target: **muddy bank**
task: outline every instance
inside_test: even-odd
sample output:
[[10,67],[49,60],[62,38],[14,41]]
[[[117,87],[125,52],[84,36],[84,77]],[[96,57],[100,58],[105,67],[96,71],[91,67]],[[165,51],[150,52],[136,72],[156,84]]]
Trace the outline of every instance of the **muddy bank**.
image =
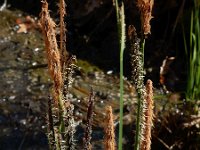
[[47,75],[46,62],[43,56],[43,49],[42,38],[38,33],[34,32],[18,34],[16,32],[17,25],[15,22],[17,18],[21,17],[22,13],[18,11],[13,12],[8,10],[4,10],[6,11],[0,12],[0,19],[1,17],[0,26],[1,29],[0,34],[0,84],[0,128],[1,132],[0,139],[0,149],[48,149],[48,145],[47,140],[45,133],[45,121],[46,97],[49,92],[50,83]]

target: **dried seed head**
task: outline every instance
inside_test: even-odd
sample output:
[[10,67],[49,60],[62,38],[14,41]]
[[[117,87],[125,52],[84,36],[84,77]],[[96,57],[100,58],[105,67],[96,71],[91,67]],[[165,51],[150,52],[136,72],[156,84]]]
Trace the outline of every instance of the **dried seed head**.
[[153,119],[154,115],[153,110],[154,106],[153,101],[153,85],[151,80],[147,80],[146,88],[145,103],[145,108],[143,110],[144,119],[142,131],[142,140],[140,144],[140,146],[141,150],[150,150],[151,142],[151,129],[153,125]]
[[115,150],[116,148],[115,138],[114,127],[113,116],[112,112],[112,108],[113,107],[109,106],[106,108],[106,112],[107,116],[105,122],[104,129],[105,133],[104,140],[104,144],[105,150]]
[[57,102],[61,91],[62,85],[63,84],[62,77],[60,61],[60,53],[59,53],[57,44],[55,28],[55,23],[51,18],[49,14],[48,7],[48,3],[45,1],[43,1],[42,4],[42,10],[40,16],[41,16],[40,21],[45,39],[46,52],[47,52],[48,67],[50,74],[54,82],[54,98]]
[[141,14],[141,21],[143,33],[145,35],[149,34],[151,33],[150,29],[151,30],[150,20],[153,18],[152,15],[152,10],[154,2],[154,0],[138,0],[137,3],[137,7],[138,7]]

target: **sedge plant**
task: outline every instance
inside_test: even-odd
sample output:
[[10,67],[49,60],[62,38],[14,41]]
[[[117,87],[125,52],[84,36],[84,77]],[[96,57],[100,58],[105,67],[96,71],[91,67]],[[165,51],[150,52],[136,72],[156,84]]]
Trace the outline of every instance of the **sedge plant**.
[[142,53],[140,47],[140,40],[137,36],[136,29],[131,24],[128,29],[128,34],[130,45],[131,58],[131,62],[133,70],[132,74],[133,76],[133,80],[135,81],[135,85],[138,96],[137,106],[137,115],[136,130],[135,143],[134,148],[137,150],[150,150],[151,140],[151,129],[153,125],[153,106],[154,108],[153,99],[153,84],[151,80],[147,80],[146,88],[144,85],[142,59]]
[[200,56],[200,1],[198,0],[194,0],[194,6],[191,12],[190,28],[189,39],[188,38],[189,43],[187,42],[185,34],[185,32],[183,29],[184,36],[183,34],[185,48],[187,59],[187,65],[188,75],[187,80],[186,99],[189,100],[199,100],[200,98]]
[[133,71],[133,78],[135,82],[136,88],[138,94],[137,109],[137,110],[136,131],[134,149],[137,150],[141,149],[143,144],[142,145],[145,136],[143,135],[146,127],[145,126],[146,119],[145,116],[146,101],[145,98],[146,91],[145,90],[143,80],[144,82],[144,57],[145,39],[150,32],[151,28],[150,21],[153,17],[152,16],[152,10],[154,2],[154,0],[137,0],[137,6],[140,12],[141,28],[141,40],[140,42],[138,38],[137,40],[137,35],[134,28],[130,26],[129,31],[130,35],[133,34],[132,37],[132,44],[133,54],[131,54],[132,59]]
[[125,31],[125,18],[124,7],[124,3],[122,2],[120,7],[118,1],[119,0],[114,0],[113,3],[116,9],[117,24],[118,32],[118,36],[120,47],[120,114],[119,131],[119,136],[118,149],[121,150],[122,150],[123,131],[123,100],[124,90],[123,73],[123,61],[125,45],[125,38],[126,40]]
[[[53,98],[53,102],[49,101],[48,117],[49,131],[48,129],[49,134],[49,138],[50,148],[58,150],[63,149],[68,149],[72,150],[75,149],[74,139],[75,127],[74,123],[73,112],[74,106],[70,102],[67,95],[68,88],[71,82],[70,80],[73,73],[73,65],[75,58],[73,55],[69,60],[67,57],[67,53],[65,47],[65,35],[66,34],[62,33],[60,39],[61,40],[60,49],[57,43],[56,34],[55,27],[56,29],[56,24],[50,16],[48,8],[48,4],[46,0],[42,1],[42,10],[40,14],[40,22],[44,37],[45,43],[46,55],[47,53],[48,68],[50,75],[54,84],[52,92]],[[61,32],[65,32],[64,17],[65,5],[63,0],[60,0],[60,11],[61,17],[60,30]]]
[[[50,17],[48,9],[48,3],[44,0],[41,15],[41,23],[45,40],[47,55],[49,72],[54,82],[53,93],[54,104],[57,111],[56,112],[58,123],[56,127],[52,117],[51,117],[53,113],[51,109],[51,103],[49,100],[49,113],[50,131],[49,131],[52,135],[50,139],[52,139],[51,148],[59,150],[62,149],[68,149],[72,150],[75,149],[74,144],[74,129],[73,106],[70,102],[67,95],[68,93],[68,86],[70,82],[71,73],[65,69],[70,67],[71,61],[64,61],[67,60],[72,60],[68,58],[68,54],[69,53],[65,53],[66,49],[64,44],[66,41],[64,18],[65,12],[65,5],[63,0],[60,1],[60,14],[61,12],[60,21],[60,31],[62,32],[60,36],[61,41],[60,46],[60,52],[57,43],[55,29],[55,24]],[[137,150],[141,149],[150,150],[150,139],[153,114],[152,89],[152,83],[153,82],[149,81],[146,89],[143,82],[144,72],[143,74],[144,66],[144,53],[145,39],[146,35],[150,33],[150,25],[149,23],[152,17],[151,14],[153,4],[153,0],[138,0],[138,7],[141,13],[142,34],[141,37],[142,40],[138,39],[134,28],[132,27],[129,28],[129,37],[132,42],[132,60],[134,80],[138,94],[138,108],[136,128],[135,149]],[[125,21],[124,6],[123,1],[119,6],[118,0],[114,0],[114,5],[116,9],[118,36],[120,48],[120,117],[119,128],[118,149],[122,150],[123,132],[123,104],[124,90],[123,61],[125,45],[126,36],[125,35]],[[91,149],[91,145],[90,141],[91,137],[91,126],[92,114],[93,98],[91,98],[90,103],[88,110],[88,125],[85,136],[85,145],[84,149]],[[110,142],[112,149],[115,149],[114,135]],[[115,134],[112,128],[112,132],[106,132],[113,135]],[[110,121],[113,121],[112,117]],[[93,94],[90,95],[93,97]]]

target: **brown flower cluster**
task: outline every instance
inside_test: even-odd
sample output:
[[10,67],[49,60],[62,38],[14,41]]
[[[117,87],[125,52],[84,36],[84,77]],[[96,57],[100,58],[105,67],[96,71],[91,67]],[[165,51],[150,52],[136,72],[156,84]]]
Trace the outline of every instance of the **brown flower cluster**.
[[138,0],[137,3],[137,7],[138,7],[141,14],[141,20],[142,28],[144,35],[147,35],[151,33],[151,28],[150,21],[153,17],[152,16],[152,9],[154,4],[154,0]]
[[112,108],[113,107],[109,106],[106,108],[106,112],[107,116],[105,122],[104,129],[105,133],[104,142],[105,150],[115,150],[116,148],[115,138],[114,127],[113,116],[112,112]]
[[41,14],[40,13],[41,17],[40,22],[42,26],[43,33],[45,36],[45,42],[47,55],[48,63],[48,68],[51,76],[54,82],[54,98],[58,103],[58,99],[62,88],[62,82],[63,84],[62,78],[61,67],[60,58],[60,54],[58,48],[56,37],[56,33],[55,29],[56,25],[54,21],[51,18],[49,14],[48,7],[48,3],[45,1],[43,1],[43,4]]
[[141,150],[150,150],[151,146],[151,129],[153,125],[153,121],[154,115],[153,110],[154,106],[153,101],[153,84],[151,80],[147,80],[146,86],[146,90],[145,103],[144,102],[145,108],[143,112],[144,118],[142,133],[142,139],[140,147]]

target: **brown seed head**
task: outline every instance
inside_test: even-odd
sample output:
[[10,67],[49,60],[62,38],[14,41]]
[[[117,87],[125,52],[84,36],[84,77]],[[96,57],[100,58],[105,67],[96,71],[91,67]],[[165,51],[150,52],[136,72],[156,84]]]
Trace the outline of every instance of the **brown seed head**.
[[39,15],[41,16],[40,21],[42,28],[43,34],[44,34],[46,50],[47,54],[48,66],[49,72],[54,82],[54,98],[57,102],[61,91],[62,85],[62,77],[60,61],[60,53],[59,53],[57,44],[55,28],[56,24],[55,23],[51,18],[49,14],[48,7],[48,3],[45,1],[43,1],[41,14]]
[[116,148],[115,138],[114,127],[113,116],[112,112],[112,108],[113,107],[109,106],[106,108],[106,112],[107,116],[105,122],[104,129],[105,133],[104,140],[104,144],[105,150],[115,150]]
[[150,20],[153,18],[152,15],[152,10],[154,2],[154,0],[138,0],[137,3],[137,5],[141,14],[141,21],[143,33],[145,35],[149,34],[151,33],[150,29],[151,30]]
[[142,130],[142,140],[140,145],[140,149],[143,150],[150,150],[151,142],[151,129],[153,125],[153,119],[154,115],[153,110],[154,106],[153,101],[153,85],[151,80],[147,80],[146,89],[145,104],[144,109],[143,113],[144,111],[144,124],[143,122],[144,128]]

